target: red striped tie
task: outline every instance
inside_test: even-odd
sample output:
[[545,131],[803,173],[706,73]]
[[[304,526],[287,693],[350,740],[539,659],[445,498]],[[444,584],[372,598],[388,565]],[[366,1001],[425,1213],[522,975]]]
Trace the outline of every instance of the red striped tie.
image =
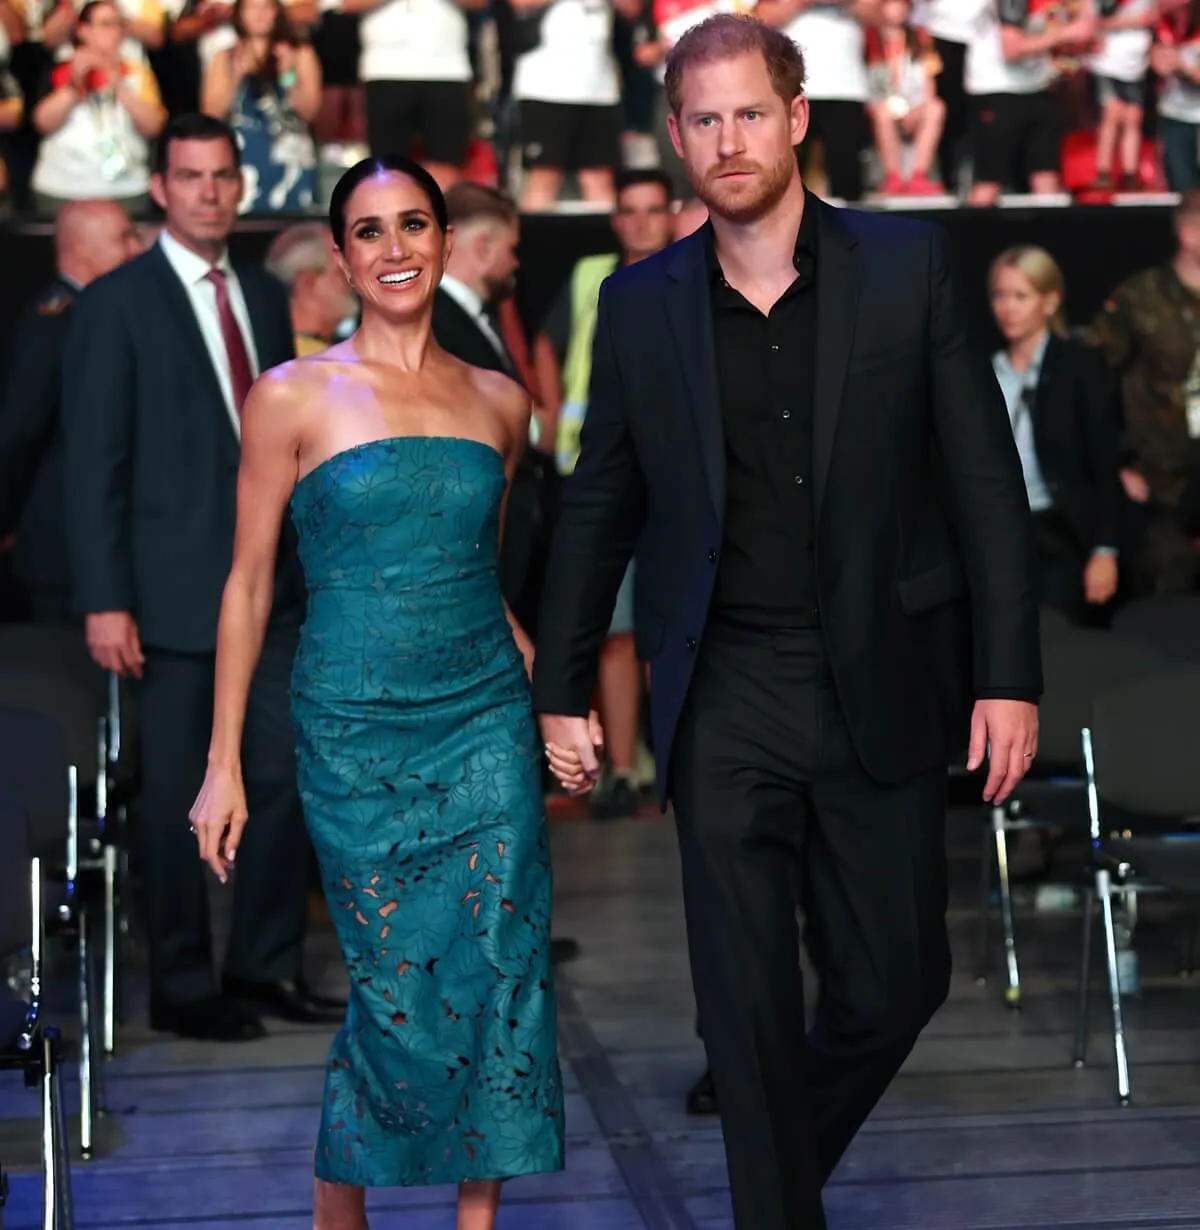
[[252,368],[244,337],[232,309],[229,294],[226,274],[220,268],[212,267],[205,277],[214,285],[219,320],[229,365],[235,407],[239,414],[254,381]]

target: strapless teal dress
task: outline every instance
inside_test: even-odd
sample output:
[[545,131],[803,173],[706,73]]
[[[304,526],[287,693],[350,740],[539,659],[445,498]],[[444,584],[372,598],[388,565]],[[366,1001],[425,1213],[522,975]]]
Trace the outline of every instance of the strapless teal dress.
[[477,440],[396,436],[338,453],[300,480],[290,503],[310,598],[291,683],[300,792],[351,985],[347,1017],[331,1048],[314,1170],[321,1180],[366,1186],[428,1185],[559,1170],[563,1165],[564,1127],[549,946],[551,877],[540,771],[541,750],[524,667],[505,617],[497,573],[497,529],[505,478],[501,455]]

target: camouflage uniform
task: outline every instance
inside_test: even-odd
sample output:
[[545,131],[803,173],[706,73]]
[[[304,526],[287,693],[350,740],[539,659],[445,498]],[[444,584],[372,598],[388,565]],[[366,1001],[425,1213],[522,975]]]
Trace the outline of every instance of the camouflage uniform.
[[[1135,552],[1130,579],[1137,594],[1190,591],[1196,587],[1200,557],[1182,528],[1178,513],[1180,500],[1191,476],[1200,468],[1200,337],[1200,297],[1182,285],[1169,262],[1138,273],[1119,286],[1091,326],[1091,341],[1100,346],[1121,378],[1124,416],[1124,464],[1144,475],[1150,489],[1150,502],[1145,508],[1145,533]],[[1189,432],[1188,399],[1194,403],[1192,428]]]

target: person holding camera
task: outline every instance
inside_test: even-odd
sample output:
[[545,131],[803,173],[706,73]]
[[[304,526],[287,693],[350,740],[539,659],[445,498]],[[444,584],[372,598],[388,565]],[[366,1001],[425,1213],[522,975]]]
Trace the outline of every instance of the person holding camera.
[[150,144],[159,134],[167,117],[155,78],[148,64],[123,57],[124,22],[113,0],[89,0],[79,15],[72,56],[51,68],[45,89],[33,112],[34,126],[42,138],[32,180],[35,204],[41,212],[55,212],[65,201],[96,198],[120,201],[132,215],[139,214],[149,206]]

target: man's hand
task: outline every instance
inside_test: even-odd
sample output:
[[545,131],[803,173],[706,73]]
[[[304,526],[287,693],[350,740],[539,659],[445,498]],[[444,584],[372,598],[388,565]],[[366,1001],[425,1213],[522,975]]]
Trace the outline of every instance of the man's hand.
[[116,611],[87,614],[85,621],[85,633],[88,649],[95,662],[104,670],[113,672],[121,677],[141,678],[144,659],[136,623],[129,612]]
[[574,797],[588,793],[596,785],[600,770],[598,752],[603,745],[603,734],[597,715],[593,712],[587,718],[567,715],[540,715],[539,721],[547,758],[553,773],[568,794]]
[[1084,584],[1085,599],[1089,604],[1102,605],[1106,603],[1115,595],[1118,585],[1118,564],[1115,556],[1104,552],[1097,552],[1090,557],[1085,567],[1083,580]]
[[997,806],[1006,800],[1028,771],[1037,752],[1038,710],[1036,705],[1025,701],[1005,699],[983,699],[977,701],[972,714],[967,769],[973,771],[980,767],[986,754],[989,761],[988,775],[983,791],[983,800]]

